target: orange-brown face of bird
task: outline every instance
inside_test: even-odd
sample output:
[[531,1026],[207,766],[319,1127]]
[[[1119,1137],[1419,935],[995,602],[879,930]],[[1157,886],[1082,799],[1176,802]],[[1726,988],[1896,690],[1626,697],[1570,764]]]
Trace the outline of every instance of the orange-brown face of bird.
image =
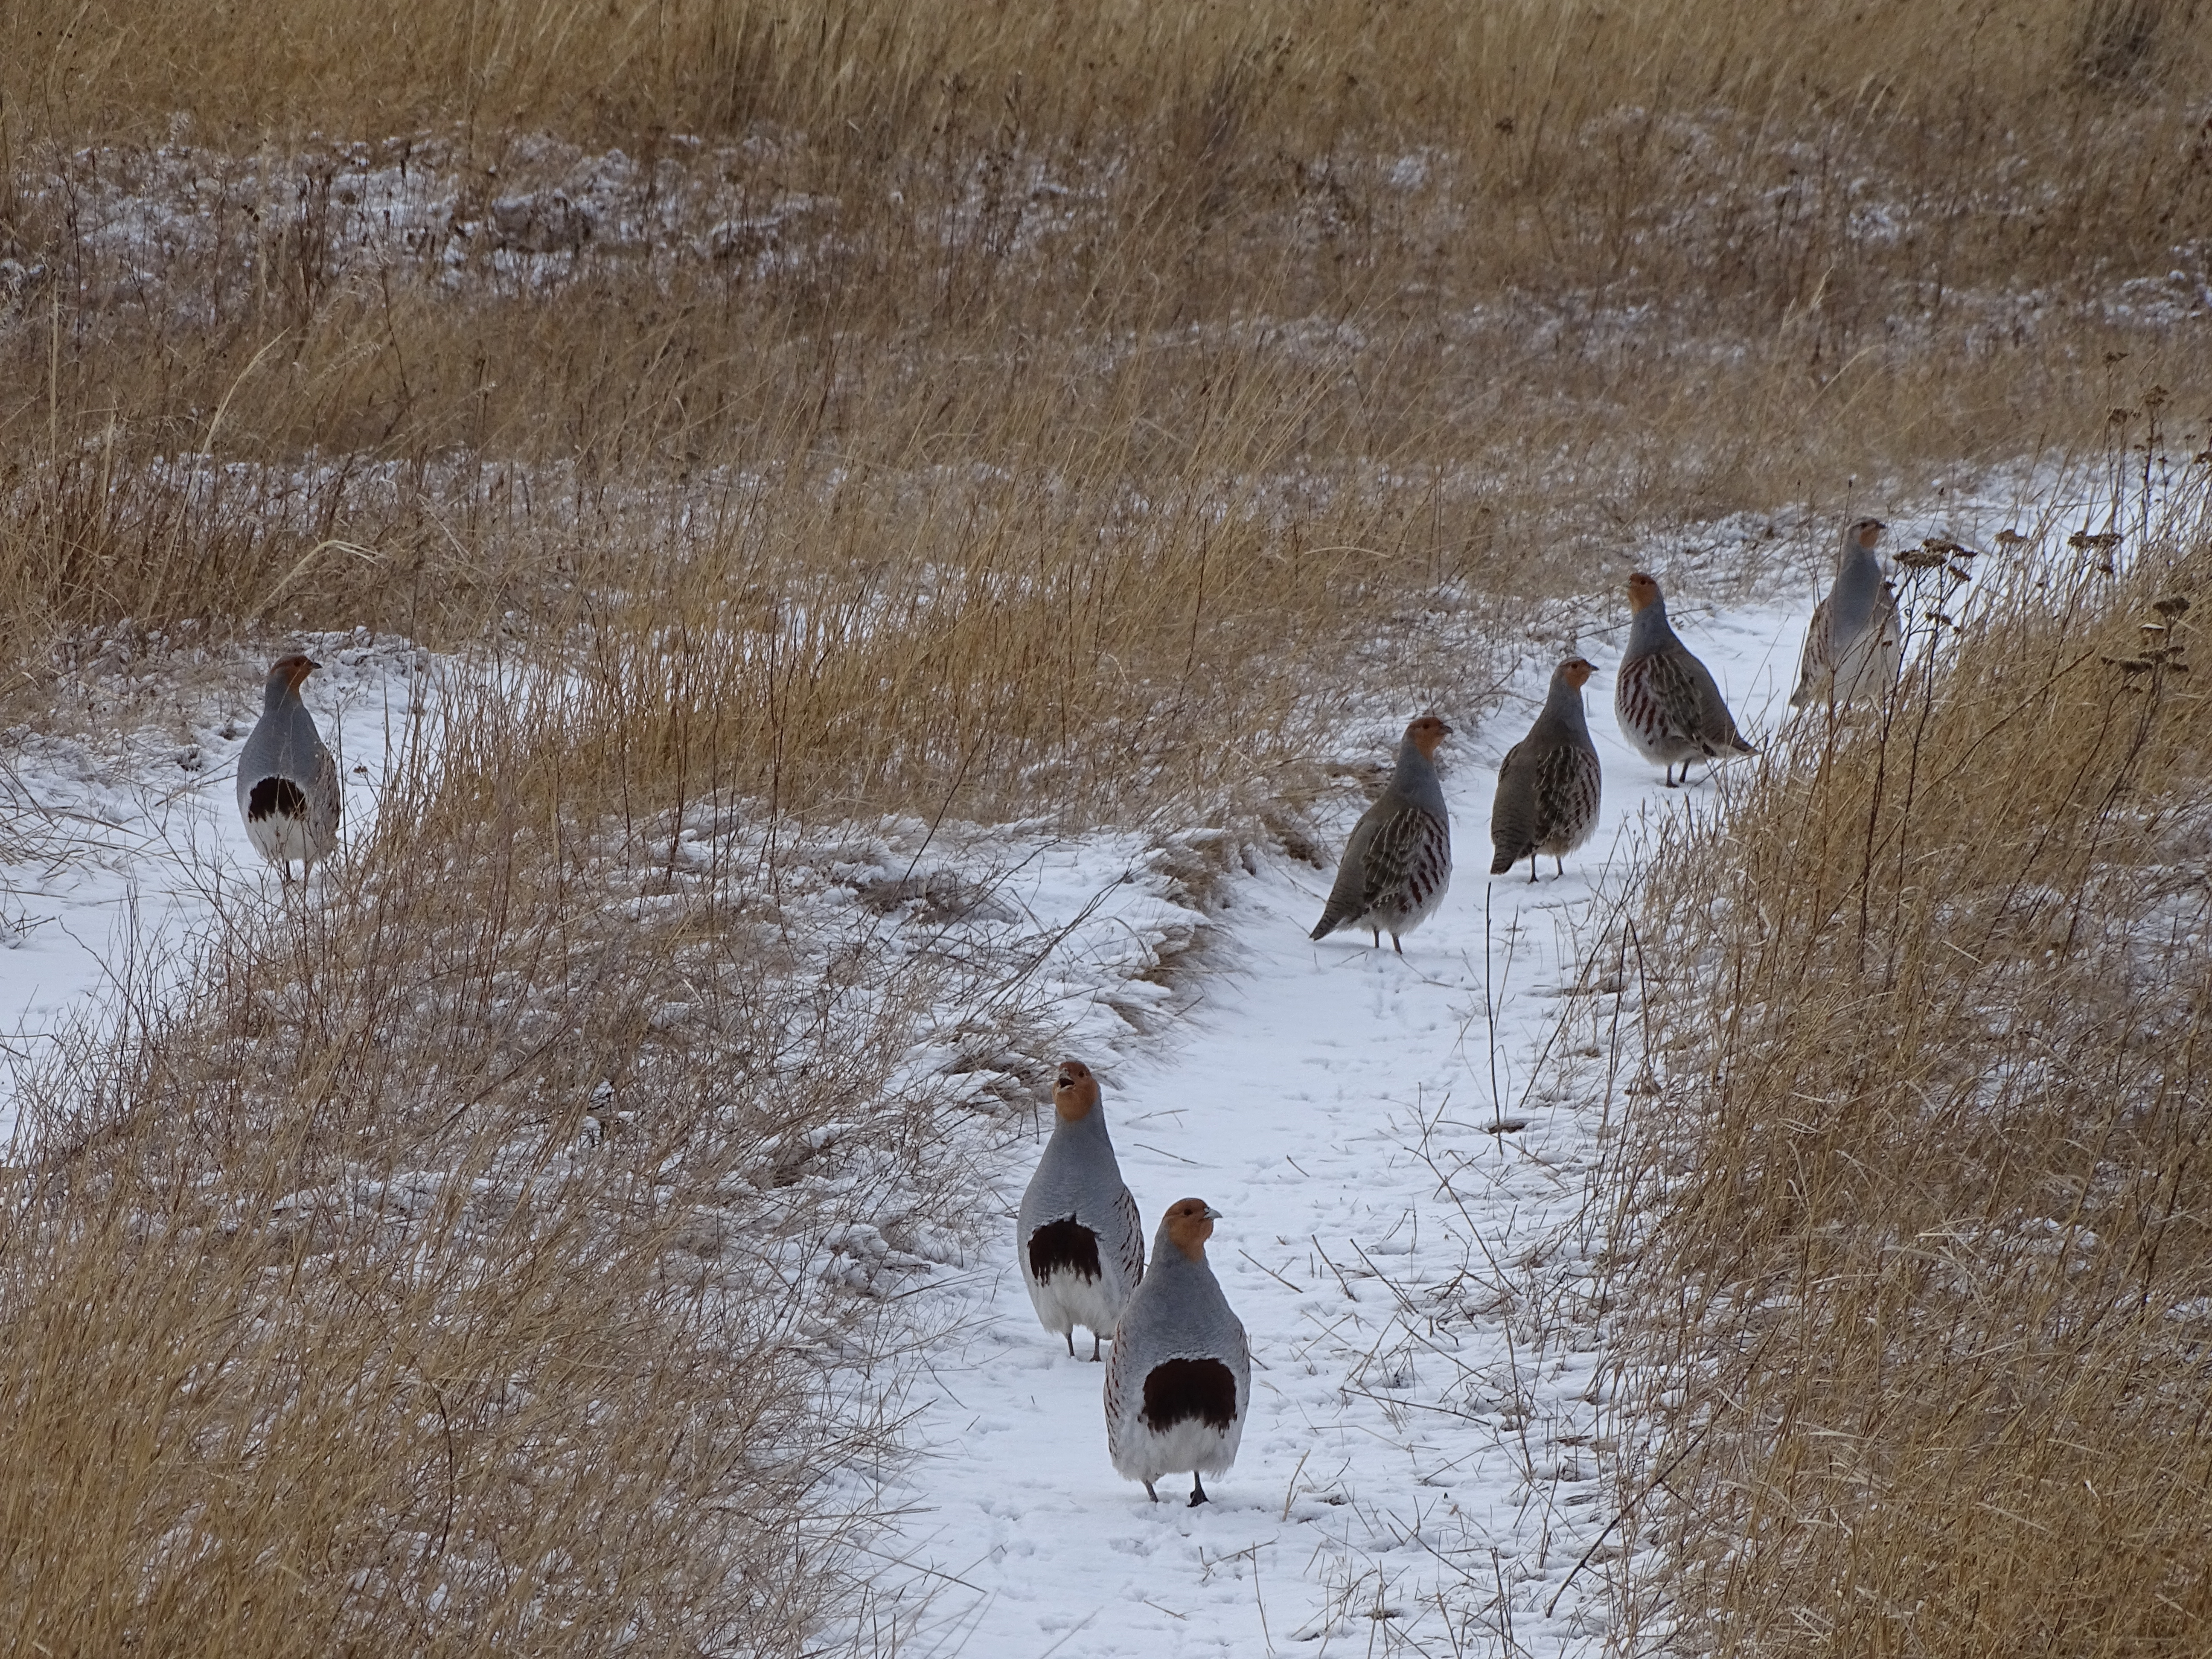
[[1412,721],[1407,729],[1406,735],[1415,745],[1424,757],[1433,760],[1437,748],[1444,738],[1452,734],[1453,729],[1440,718],[1431,714],[1419,717]]
[[1639,612],[1660,600],[1660,587],[1654,578],[1646,573],[1636,572],[1628,578],[1627,589],[1632,612]]
[[1170,1240],[1185,1256],[1193,1261],[1204,1260],[1204,1245],[1213,1231],[1213,1223],[1221,1214],[1201,1199],[1187,1198],[1170,1206],[1164,1218]]
[[1560,665],[1558,672],[1571,687],[1578,690],[1584,686],[1595,672],[1594,666],[1585,659],[1577,657],[1567,659]]
[[1096,1108],[1099,1100],[1099,1085],[1089,1068],[1079,1060],[1064,1059],[1057,1068],[1053,1096],[1056,1115],[1060,1120],[1071,1122],[1079,1121]]
[[1853,524],[1850,533],[1851,538],[1860,548],[1872,551],[1887,526],[1882,521],[1871,518],[1863,518]]
[[281,658],[272,665],[271,675],[283,675],[289,689],[296,692],[307,676],[321,665],[302,653],[294,653]]

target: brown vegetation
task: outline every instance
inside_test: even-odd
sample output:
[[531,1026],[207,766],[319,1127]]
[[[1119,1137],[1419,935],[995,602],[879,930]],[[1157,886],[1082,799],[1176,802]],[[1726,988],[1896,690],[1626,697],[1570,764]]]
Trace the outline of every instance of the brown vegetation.
[[[494,1631],[542,1651],[790,1650],[854,1584],[812,1478],[871,1441],[870,1401],[824,1399],[821,1332],[866,1331],[866,1310],[762,1267],[730,1240],[829,1237],[831,1209],[882,1230],[941,1180],[953,1085],[891,1086],[920,1010],[971,996],[994,1044],[1025,1018],[1018,981],[963,980],[866,932],[801,951],[784,879],[872,813],[1250,823],[1322,787],[1316,757],[1356,693],[1392,707],[1479,711],[1530,633],[1609,589],[1654,526],[1912,496],[1975,465],[2094,448],[2150,387],[2205,385],[2206,36],[2187,0],[1820,7],[19,3],[0,15],[0,694],[10,720],[65,725],[60,670],[89,629],[257,653],[286,630],[362,626],[497,659],[511,689],[464,701],[310,924],[241,918],[173,1002],[23,1084],[40,1107],[40,1150],[0,1269],[0,1390],[21,1426],[0,1563],[15,1644],[426,1651]],[[1645,1263],[1699,1287],[1698,1318],[1674,1317],[1684,1373],[1741,1380],[1702,1345],[1767,1321],[1759,1416],[1683,1418],[1682,1606],[1825,1607],[1796,1486],[1729,1484],[1851,1428],[1827,1501],[1899,1468],[2018,1511],[2053,1465],[2007,1456],[1998,1388],[2019,1369],[1942,1393],[1943,1331],[2140,1363],[2114,1395],[2145,1443],[2167,1425],[2185,1325],[2148,1312],[2074,1324],[2038,1264],[2098,1240],[2148,1241],[2147,1170],[2186,1172],[2172,988],[2145,975],[2120,880],[2168,857],[2142,805],[2185,768],[2160,697],[2133,695],[2024,602],[1875,745],[1834,745],[1771,774],[1744,811],[1740,876],[1678,888],[1686,960],[1729,963],[1729,1006],[1654,997],[1665,1050],[1756,1060],[1758,1087],[1684,1094],[1685,1160]],[[1890,1321],[1899,1376],[1987,1428],[1948,1442],[1807,1406],[1834,1307]],[[1812,1158],[1835,1249],[1902,1241],[1861,1291],[1775,1299],[1772,1261],[1698,1255],[1728,1223],[1732,1249],[1824,1238],[1778,1170]],[[2020,1588],[2087,1595],[2025,1541],[1952,1568],[1943,1595],[1971,1607],[2044,1607]],[[1935,1593],[1882,1575],[1936,1558],[1903,1521],[1835,1534],[1885,1607]],[[2189,1516],[2179,1503],[2063,1528],[2087,1573],[2125,1540],[2154,1561]],[[2080,1282],[2163,1295],[2197,1258],[2178,1222],[2125,1261],[2100,1255]],[[1825,1119],[1809,1152],[1782,1133],[1796,1068],[1902,1161],[1889,1177]],[[896,1156],[880,1185],[842,1185],[866,1159],[790,1162],[856,1099]],[[2057,1052],[2038,1076],[1946,1056],[2034,1019]],[[1708,1561],[1729,1494],[1785,1492],[1761,1547]],[[2057,1222],[2034,1249],[1948,1267],[1917,1228],[2026,1239],[2019,1216]],[[2047,1371],[2022,1418],[2081,1437],[2086,1367]],[[757,843],[678,851],[684,824],[769,825]],[[1992,1163],[1990,1125],[2072,1103]],[[2089,1018],[2142,985],[2131,1045]],[[612,1130],[583,1103],[602,1083],[634,1103]],[[2176,403],[2168,424],[2195,439],[2206,411]]]
[[2212,994],[2200,659],[2212,542],[2197,487],[2123,575],[2100,574],[2101,550],[2051,550],[2046,586],[2027,571],[1885,710],[1832,731],[1810,720],[1728,813],[1669,837],[1654,863],[1630,958],[1643,973],[1647,1042],[1664,1091],[1640,1105],[1619,1238],[1623,1317],[1659,1419],[1626,1523],[1664,1545],[1664,1586],[1643,1611],[1688,1650],[1708,1653],[2154,1654],[2201,1648],[2212,1610],[2203,1541],[2212,1455],[2203,1384],[2212,1295],[2204,1027]]

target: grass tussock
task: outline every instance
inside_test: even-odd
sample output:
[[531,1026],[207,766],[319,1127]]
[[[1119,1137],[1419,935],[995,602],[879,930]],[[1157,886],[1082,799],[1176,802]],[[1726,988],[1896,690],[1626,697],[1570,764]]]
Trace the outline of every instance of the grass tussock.
[[1628,1524],[1663,1546],[1662,1620],[1685,1646],[1715,1653],[2156,1654],[2201,1648],[2212,1613],[2203,1548],[2212,1452],[2203,1389],[2212,1288],[2207,1151],[2206,777],[2199,665],[2212,573],[2200,498],[2130,571],[2100,574],[2100,551],[2059,555],[2081,574],[2018,581],[1886,710],[1831,732],[1803,728],[1718,821],[1703,821],[1662,845],[1638,931],[1651,1056],[1664,1091],[1642,1110],[1638,1200],[1626,1210],[1626,1315],[1665,1407]]

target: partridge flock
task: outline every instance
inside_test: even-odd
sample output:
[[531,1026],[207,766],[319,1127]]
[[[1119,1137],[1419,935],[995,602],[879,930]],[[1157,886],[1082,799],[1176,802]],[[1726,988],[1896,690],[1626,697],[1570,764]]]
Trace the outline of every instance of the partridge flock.
[[[1402,936],[1435,912],[1450,878],[1449,822],[1433,761],[1449,726],[1428,714],[1408,726],[1391,780],[1350,836],[1313,940],[1346,927],[1368,929],[1376,946],[1386,929],[1402,955]],[[1601,765],[1590,735],[1582,692],[1596,670],[1579,656],[1557,665],[1544,706],[1527,734],[1502,760],[1492,811],[1492,875],[1504,875],[1526,858],[1532,882],[1539,879],[1538,856],[1549,854],[1562,876],[1565,855],[1586,843],[1597,823],[1602,789]],[[1713,675],[1674,632],[1658,580],[1641,570],[1628,578],[1631,629],[1614,679],[1614,711],[1623,735],[1635,750],[1661,768],[1668,788],[1687,783],[1690,764],[1758,752],[1741,732]],[[1873,551],[1885,526],[1864,517],[1845,529],[1835,582],[1813,613],[1792,707],[1824,703],[1832,710],[1881,697],[1895,681],[1900,654],[1899,606]]]
[[1073,1326],[1080,1322],[1094,1334],[1092,1361],[1100,1358],[1100,1336],[1110,1335],[1113,1347],[1105,1368],[1103,1397],[1109,1456],[1118,1473],[1141,1483],[1157,1503],[1156,1482],[1163,1474],[1189,1471],[1194,1481],[1190,1505],[1207,1502],[1201,1475],[1225,1472],[1235,1461],[1249,1406],[1250,1361],[1247,1338],[1205,1258],[1205,1245],[1221,1214],[1201,1199],[1184,1199],[1170,1206],[1160,1223],[1146,1266],[1138,1209],[1120,1173],[1103,1120],[1097,1078],[1082,1061],[1066,1058],[1057,1067],[1054,1091],[1055,1125],[1020,1204],[1016,1231],[1017,1259],[1037,1317],[1047,1330],[1062,1334],[1073,1358]]
[[[1184,1198],[1166,1209],[1146,1259],[1139,1212],[1118,1167],[1094,1073],[1069,1058],[1054,1073],[1053,1129],[1018,1207],[1015,1243],[1018,1267],[1039,1321],[1074,1353],[1074,1327],[1091,1332],[1093,1362],[1109,1337],[1103,1395],[1112,1466],[1157,1501],[1160,1477],[1189,1471],[1192,1506],[1208,1501],[1202,1476],[1225,1473],[1236,1460],[1251,1397],[1249,1342],[1208,1263],[1205,1248],[1222,1213],[1201,1199]],[[1346,927],[1391,935],[1395,949],[1442,904],[1452,876],[1449,815],[1435,762],[1450,726],[1427,714],[1407,725],[1388,784],[1351,833],[1313,940]],[[1557,665],[1541,713],[1501,763],[1491,822],[1493,876],[1547,854],[1563,875],[1564,856],[1588,842],[1597,822],[1603,781],[1583,699],[1595,668],[1577,655]],[[265,681],[263,711],[240,752],[236,796],[250,842],[289,879],[292,860],[307,870],[334,850],[342,806],[337,769],[299,693],[317,662],[295,653],[275,662]],[[1756,751],[1741,733],[1711,674],[1673,632],[1657,580],[1640,571],[1628,579],[1631,633],[1615,674],[1614,711],[1626,740],[1678,787],[1674,769]],[[1873,551],[1885,526],[1869,517],[1845,529],[1835,581],[1812,616],[1792,705],[1841,707],[1882,696],[1897,675],[1900,641],[1899,605]]]

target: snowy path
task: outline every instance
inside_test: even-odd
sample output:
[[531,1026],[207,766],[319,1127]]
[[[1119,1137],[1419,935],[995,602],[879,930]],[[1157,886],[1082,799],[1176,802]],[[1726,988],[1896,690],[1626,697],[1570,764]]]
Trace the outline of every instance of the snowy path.
[[[1011,1215],[1035,1152],[998,1176],[1009,1237],[959,1350],[939,1355],[918,1392],[921,1468],[884,1497],[904,1513],[891,1594],[927,1602],[918,1652],[1014,1656],[1421,1651],[1593,1652],[1604,1624],[1609,1492],[1599,1477],[1601,1336],[1581,1298],[1597,1222],[1590,1199],[1620,995],[1576,983],[1628,880],[1649,816],[1716,800],[1715,785],[1674,792],[1621,740],[1610,707],[1622,627],[1581,642],[1601,669],[1586,699],[1606,772],[1604,823],[1561,879],[1488,878],[1487,817],[1498,761],[1534,712],[1519,707],[1445,744],[1458,871],[1445,907],[1396,955],[1340,937],[1310,944],[1328,875],[1279,863],[1234,884],[1224,926],[1233,966],[1212,977],[1169,1054],[1090,1054],[1105,1081],[1104,1109],[1149,1237],[1168,1203],[1197,1195],[1224,1211],[1208,1255],[1254,1345],[1254,1405],[1236,1468],[1210,1483],[1211,1505],[1152,1504],[1107,1462],[1100,1407],[1101,1371],[1038,1328],[1012,1264]],[[1767,608],[1713,622],[1681,605],[1674,620],[1755,735],[1784,713],[1804,607]]]

